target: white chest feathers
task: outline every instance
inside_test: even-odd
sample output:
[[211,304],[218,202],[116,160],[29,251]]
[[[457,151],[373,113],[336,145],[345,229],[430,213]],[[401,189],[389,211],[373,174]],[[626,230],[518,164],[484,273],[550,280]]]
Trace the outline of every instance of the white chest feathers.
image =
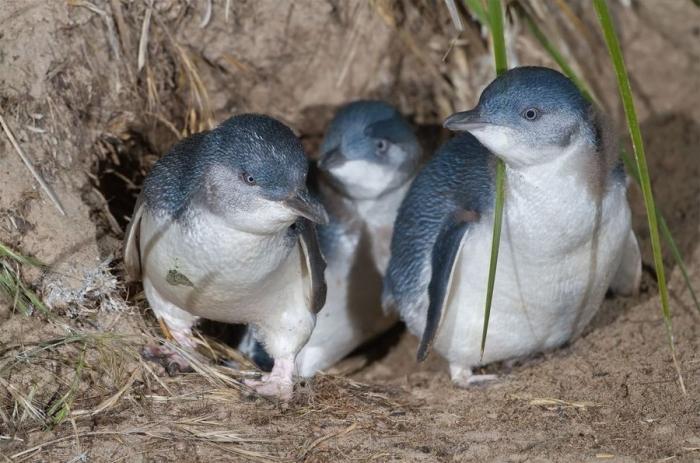
[[296,299],[303,300],[302,266],[298,241],[284,230],[276,234],[256,234],[239,231],[225,223],[223,219],[211,213],[204,211],[191,217],[177,221],[164,216],[145,214],[142,220],[140,244],[144,277],[165,299],[196,316],[226,322],[255,322],[269,312],[273,312],[287,306]]
[[[627,240],[631,235],[630,211],[626,199],[624,185],[611,182],[602,197],[596,197],[583,175],[564,163],[534,172],[508,172],[506,200],[499,258],[484,363],[522,356],[557,346],[580,333],[596,312],[620,265]],[[434,346],[454,364],[472,368],[479,363],[485,292],[490,256],[493,217],[485,217],[466,232],[456,265],[441,327]]]
[[366,226],[366,230],[370,239],[371,253],[375,262],[377,269],[381,275],[385,274],[388,264],[390,256],[390,247],[394,224],[400,205],[410,186],[410,181],[405,184],[388,192],[379,198],[371,200],[363,200],[357,201],[356,205],[357,213]]
[[325,273],[328,288],[327,303],[318,315],[316,326],[308,342],[300,352],[296,362],[299,375],[311,376],[318,371],[329,367],[350,353],[360,345],[390,328],[396,321],[395,314],[387,315],[382,311],[380,301],[383,275],[388,264],[393,226],[398,209],[409,186],[405,185],[375,199],[348,202],[348,208],[352,216],[345,219],[353,222],[344,236],[338,239]]

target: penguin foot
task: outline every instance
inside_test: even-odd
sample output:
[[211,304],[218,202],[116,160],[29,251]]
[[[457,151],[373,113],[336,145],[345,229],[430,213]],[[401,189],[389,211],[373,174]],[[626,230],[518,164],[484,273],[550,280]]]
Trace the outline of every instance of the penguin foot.
[[276,359],[271,372],[262,376],[261,380],[245,380],[244,384],[252,389],[257,393],[263,396],[277,398],[283,401],[287,401],[292,398],[293,386],[293,379],[294,359],[284,358],[286,359]]
[[498,380],[498,376],[494,374],[473,374],[471,368],[465,368],[460,366],[450,365],[450,373],[453,383],[460,388],[470,388],[476,386],[480,386]]
[[141,354],[144,359],[156,362],[162,365],[170,376],[174,376],[179,373],[190,372],[194,371],[188,361],[180,354],[174,350],[166,346],[158,345],[148,345],[143,347]]

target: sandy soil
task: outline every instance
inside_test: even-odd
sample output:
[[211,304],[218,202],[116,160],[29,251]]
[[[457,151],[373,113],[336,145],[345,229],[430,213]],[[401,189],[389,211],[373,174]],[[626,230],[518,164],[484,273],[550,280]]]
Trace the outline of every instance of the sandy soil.
[[[466,40],[442,63],[453,32],[442,3],[377,1],[372,4],[305,1],[280,9],[275,1],[235,2],[227,23],[222,5],[215,3],[210,24],[200,27],[206,1],[194,8],[164,0],[155,2],[145,69],[136,69],[146,7],[116,0],[94,3],[97,9],[39,0],[6,0],[0,9],[0,112],[63,202],[68,218],[59,217],[0,133],[0,240],[53,265],[50,272],[23,271],[52,303],[52,314],[25,317],[0,301],[0,454],[8,461],[634,461],[700,461],[700,319],[673,259],[668,258],[676,353],[688,394],[682,395],[660,312],[642,204],[636,187],[629,192],[647,264],[639,297],[608,299],[586,333],[571,345],[512,366],[488,366],[502,379],[487,387],[462,390],[451,386],[445,363],[434,355],[421,365],[414,363],[417,341],[400,327],[339,366],[335,375],[324,375],[298,387],[298,397],[287,406],[242,395],[230,379],[237,372],[218,367],[172,378],[138,358],[138,347],[159,334],[135,287],[124,290],[120,277],[118,243],[144,172],[180,134],[200,129],[234,111],[266,111],[289,122],[312,150],[334,108],[343,101],[370,96],[395,101],[428,135],[445,114],[469,106],[491,73],[477,27],[465,31]],[[632,77],[658,201],[686,259],[694,287],[700,289],[700,58],[700,10],[690,2],[647,0],[630,10],[614,5]],[[570,26],[561,13],[552,12],[551,27],[559,30],[577,64],[611,112],[619,117],[614,81],[587,2],[573,3],[585,32]],[[522,29],[514,45],[520,63],[548,62]]]

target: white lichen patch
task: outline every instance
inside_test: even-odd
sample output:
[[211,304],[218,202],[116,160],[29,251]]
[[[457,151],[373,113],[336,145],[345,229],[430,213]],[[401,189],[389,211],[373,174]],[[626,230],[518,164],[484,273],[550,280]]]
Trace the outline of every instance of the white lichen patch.
[[87,268],[83,271],[82,280],[79,286],[72,288],[65,284],[61,275],[49,273],[45,279],[42,293],[46,304],[51,310],[64,309],[70,317],[74,317],[86,312],[91,313],[98,311],[114,312],[127,311],[128,305],[122,296],[123,289],[119,280],[111,271],[112,258],[101,262],[97,267]]

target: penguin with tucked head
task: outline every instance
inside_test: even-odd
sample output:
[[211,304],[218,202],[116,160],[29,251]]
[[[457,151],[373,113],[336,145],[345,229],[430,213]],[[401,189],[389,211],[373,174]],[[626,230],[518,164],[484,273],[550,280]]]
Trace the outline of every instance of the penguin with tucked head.
[[[553,70],[539,67],[522,67],[508,71],[487,86],[474,109],[452,115],[445,122],[445,128],[463,132],[446,143],[416,178],[398,214],[391,249],[391,259],[384,284],[383,304],[399,313],[411,331],[421,339],[417,358],[424,359],[432,347],[448,360],[453,381],[462,387],[491,377],[472,374],[472,369],[482,364],[521,357],[559,346],[580,334],[597,311],[608,289],[621,294],[637,293],[641,277],[641,257],[626,196],[627,182],[613,138],[602,122],[602,118],[568,78]],[[506,194],[501,241],[486,348],[481,359],[480,346],[494,216],[495,158],[504,160],[506,168]]]
[[[308,164],[301,144],[288,127],[276,120],[263,115],[247,114],[230,118],[213,130],[195,135],[175,145],[153,168],[147,177],[126,236],[124,258],[128,274],[135,279],[142,278],[146,296],[155,315],[179,344],[190,350],[197,346],[190,329],[201,318],[228,323],[249,323],[274,360],[272,372],[260,381],[248,384],[261,394],[287,399],[291,396],[295,357],[310,336],[318,312],[325,302],[324,262],[318,243],[314,223],[327,223],[327,214],[319,201],[311,196],[306,185]],[[149,349],[150,354],[168,357],[176,365],[186,364],[177,354],[162,347]]]
[[[390,243],[396,214],[414,176],[421,158],[422,150],[411,126],[394,107],[384,102],[363,100],[351,103],[338,110],[328,128],[321,146],[315,187],[330,216],[330,223],[318,228],[321,248],[328,263],[325,275],[328,286],[327,303],[318,317],[316,326],[309,340],[297,357],[296,365],[300,376],[310,376],[333,365],[362,344],[384,332],[398,320],[395,314],[385,314],[381,307],[382,278],[388,265]],[[265,352],[248,337],[240,348],[262,366],[267,363]]]

